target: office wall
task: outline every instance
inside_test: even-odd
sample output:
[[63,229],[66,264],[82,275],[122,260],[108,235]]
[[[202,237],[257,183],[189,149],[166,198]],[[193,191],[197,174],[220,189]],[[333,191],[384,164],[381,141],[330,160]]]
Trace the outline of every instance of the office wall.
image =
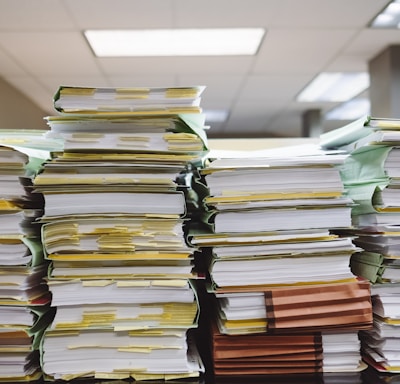
[[43,119],[47,114],[37,106],[29,99],[27,98],[20,92],[0,77],[0,129],[47,129],[47,125]]

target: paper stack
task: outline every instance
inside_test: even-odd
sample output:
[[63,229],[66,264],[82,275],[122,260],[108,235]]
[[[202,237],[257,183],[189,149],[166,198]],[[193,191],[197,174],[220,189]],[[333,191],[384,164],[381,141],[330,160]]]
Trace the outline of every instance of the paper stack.
[[50,296],[44,279],[47,272],[47,265],[44,261],[42,249],[40,242],[40,236],[33,222],[40,213],[42,208],[40,199],[35,199],[31,192],[31,179],[32,175],[28,169],[29,159],[28,155],[13,148],[7,143],[20,143],[16,135],[12,135],[8,132],[0,132],[0,311],[0,382],[13,382],[11,383],[39,380],[42,376],[40,368],[39,351],[40,337],[49,321],[49,308]]
[[205,268],[208,272],[208,293],[205,297],[206,304],[215,309],[207,331],[211,333],[211,351],[215,376],[296,374],[338,372],[357,372],[365,367],[361,361],[357,331],[371,327],[372,321],[369,282],[357,279],[350,270],[349,261],[352,254],[358,250],[349,237],[339,237],[333,230],[351,226],[351,200],[345,194],[338,167],[346,157],[336,153],[327,153],[308,148],[305,154],[296,153],[297,147],[287,147],[280,153],[266,151],[261,153],[237,153],[236,157],[210,159],[209,165],[202,169],[197,180],[197,191],[205,206],[202,224],[193,227],[190,233],[192,243],[202,248]]
[[52,306],[58,308],[54,320],[44,335],[42,347],[42,366],[45,374],[52,379],[70,380],[77,377],[103,379],[169,379],[199,376],[203,369],[191,331],[196,328],[199,312],[195,281],[197,277],[193,261],[195,248],[187,245],[185,238],[186,221],[190,216],[188,205],[191,168],[201,163],[207,147],[203,115],[199,107],[200,95],[204,87],[133,89],[61,87],[55,97],[55,107],[62,114],[46,118],[50,127],[48,138],[63,140],[64,150],[53,154],[51,161],[46,162],[34,182],[36,190],[44,195],[44,214],[42,218],[42,238],[46,258],[51,262],[48,282],[52,297]]
[[374,326],[372,330],[362,332],[362,345],[364,359],[378,372],[387,373],[400,372],[400,229],[400,202],[399,198],[400,184],[400,119],[362,118],[349,125],[327,134],[322,141],[326,147],[335,147],[349,151],[351,155],[343,165],[342,176],[346,187],[357,205],[353,210],[354,229],[348,233],[354,236],[354,243],[364,251],[351,255],[351,268],[354,273],[367,279],[373,284],[371,289],[374,319]]

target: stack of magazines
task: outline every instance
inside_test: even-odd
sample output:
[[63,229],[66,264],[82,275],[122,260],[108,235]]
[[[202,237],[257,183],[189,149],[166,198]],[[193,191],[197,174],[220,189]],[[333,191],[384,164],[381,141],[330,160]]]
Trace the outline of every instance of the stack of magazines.
[[47,378],[67,380],[76,378],[123,379],[164,379],[198,377],[204,369],[193,339],[199,317],[199,304],[196,291],[197,274],[193,261],[195,248],[186,244],[185,229],[190,213],[188,206],[191,173],[202,161],[207,150],[204,117],[199,105],[203,87],[171,88],[86,88],[61,86],[54,98],[55,108],[61,113],[46,118],[50,129],[48,139],[63,141],[63,150],[53,152],[50,160],[45,163],[34,181],[35,190],[44,196],[41,237],[46,258],[49,262],[48,283],[52,296],[52,307],[57,309],[55,318],[44,334],[42,346],[42,368]]

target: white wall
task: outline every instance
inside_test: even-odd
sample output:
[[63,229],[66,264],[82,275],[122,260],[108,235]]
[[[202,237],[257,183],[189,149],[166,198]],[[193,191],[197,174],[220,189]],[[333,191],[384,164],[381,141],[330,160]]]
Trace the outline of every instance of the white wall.
[[27,98],[20,92],[1,78],[0,79],[0,129],[48,129],[47,125],[43,119],[47,114],[34,104],[31,100]]

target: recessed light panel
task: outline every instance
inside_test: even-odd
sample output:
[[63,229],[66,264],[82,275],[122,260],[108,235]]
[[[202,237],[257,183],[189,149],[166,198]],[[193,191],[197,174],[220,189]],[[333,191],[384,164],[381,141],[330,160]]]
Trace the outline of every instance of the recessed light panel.
[[382,12],[377,15],[373,20],[370,25],[373,28],[394,28],[396,29],[400,28],[400,0],[395,0],[390,3],[384,8]]
[[146,56],[208,56],[231,55],[252,55],[256,54],[265,32],[264,28],[217,28],[213,29],[162,29],[132,30],[88,30],[84,32],[85,36],[97,57],[123,57]]
[[369,74],[363,72],[357,73],[325,72],[327,73],[321,73],[297,96],[297,101],[304,102],[316,102],[320,101],[329,102],[342,102],[347,101],[356,96],[369,87]]
[[217,123],[224,122],[227,120],[228,116],[228,111],[226,110],[215,110],[209,109],[207,110],[203,110],[205,117],[206,123],[210,123],[212,122]]
[[370,114],[370,102],[368,98],[355,98],[347,102],[343,103],[336,107],[331,110],[325,114],[325,120],[355,120],[359,118]]

